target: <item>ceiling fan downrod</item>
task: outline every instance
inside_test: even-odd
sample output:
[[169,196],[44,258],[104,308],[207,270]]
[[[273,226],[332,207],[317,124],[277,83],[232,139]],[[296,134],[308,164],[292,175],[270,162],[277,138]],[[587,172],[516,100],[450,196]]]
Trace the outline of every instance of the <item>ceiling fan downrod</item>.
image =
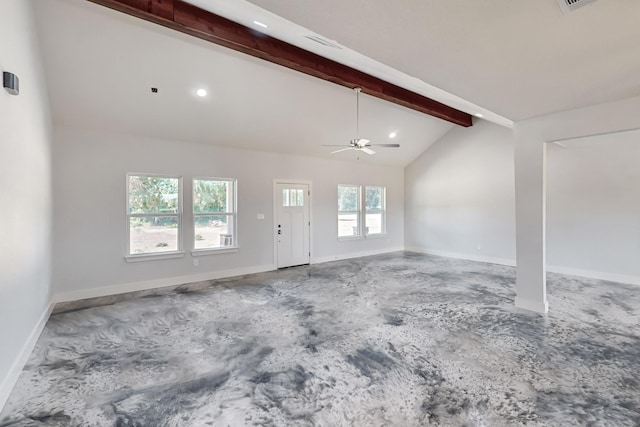
[[361,91],[361,87],[359,87],[354,88],[354,89],[356,93],[356,136],[355,140],[358,141],[359,139],[359,95]]

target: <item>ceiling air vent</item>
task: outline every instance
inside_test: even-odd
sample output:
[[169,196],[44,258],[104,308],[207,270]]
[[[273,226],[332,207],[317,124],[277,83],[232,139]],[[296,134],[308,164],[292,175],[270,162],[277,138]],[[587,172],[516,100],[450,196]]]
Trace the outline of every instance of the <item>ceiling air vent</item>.
[[564,14],[566,14],[596,1],[597,0],[556,0],[561,9]]
[[334,48],[342,49],[342,47],[336,44],[317,36],[311,35],[307,35],[306,38],[322,45]]

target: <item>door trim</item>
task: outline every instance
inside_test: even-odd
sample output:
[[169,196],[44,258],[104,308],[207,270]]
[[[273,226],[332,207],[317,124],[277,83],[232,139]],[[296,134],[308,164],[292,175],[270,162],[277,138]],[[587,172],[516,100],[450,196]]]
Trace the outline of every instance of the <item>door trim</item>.
[[[297,184],[308,185],[310,194],[308,198],[309,206],[309,218],[310,224],[313,224],[313,188],[312,181],[297,179],[292,179],[274,178],[273,181],[272,194],[273,216],[273,223],[272,227],[273,239],[273,262],[277,269],[278,262],[277,233],[277,195],[276,190],[278,184]],[[309,234],[309,262],[311,265],[313,258],[313,227],[310,225]]]

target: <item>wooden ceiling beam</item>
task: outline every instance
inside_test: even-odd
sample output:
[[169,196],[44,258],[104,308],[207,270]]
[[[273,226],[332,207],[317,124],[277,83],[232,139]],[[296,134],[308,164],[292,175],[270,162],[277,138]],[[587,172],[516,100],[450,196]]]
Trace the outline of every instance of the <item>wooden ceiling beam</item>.
[[471,115],[363,72],[269,36],[207,11],[180,0],[87,0],[92,2],[211,42],[306,74],[350,88],[360,87],[363,93],[466,127],[473,126]]

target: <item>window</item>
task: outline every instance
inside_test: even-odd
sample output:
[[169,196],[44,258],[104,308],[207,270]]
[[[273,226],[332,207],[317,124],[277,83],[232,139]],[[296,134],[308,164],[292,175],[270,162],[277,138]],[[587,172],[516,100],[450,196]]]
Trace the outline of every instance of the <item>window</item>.
[[[364,187],[364,193],[361,186],[357,185],[338,185],[338,237],[341,238],[384,235],[386,232],[386,217],[385,200],[386,192],[385,187],[373,186],[368,186]],[[364,205],[364,211],[360,207]]]
[[193,203],[194,225],[194,250],[213,250],[233,247],[237,247],[236,230],[236,207],[235,180],[215,178],[207,179],[193,179]]
[[338,185],[338,237],[352,237],[361,236],[361,223],[360,219],[361,215],[361,187],[353,185]]
[[365,228],[367,236],[374,235],[380,235],[385,233],[385,187],[375,187],[365,187]]
[[301,189],[283,189],[283,199],[282,197],[284,207],[299,207],[304,206],[304,191]]
[[182,199],[182,178],[174,177],[128,174],[127,179],[127,217],[128,223],[127,256],[172,253],[178,253],[181,249]]

